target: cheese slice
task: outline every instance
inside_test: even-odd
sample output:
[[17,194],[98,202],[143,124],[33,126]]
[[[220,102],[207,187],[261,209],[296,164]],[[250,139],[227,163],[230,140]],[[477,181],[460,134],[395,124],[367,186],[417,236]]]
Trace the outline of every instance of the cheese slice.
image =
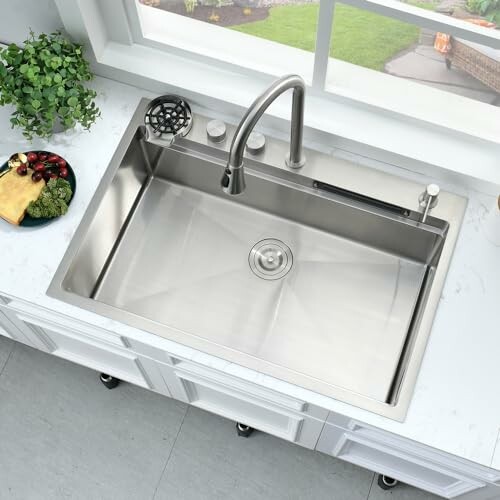
[[31,201],[38,199],[40,193],[45,185],[45,181],[34,182],[31,177],[32,170],[28,168],[28,174],[25,176],[21,176],[12,168],[9,172],[0,177],[0,217],[4,219],[12,224],[19,225],[24,217],[26,209]]

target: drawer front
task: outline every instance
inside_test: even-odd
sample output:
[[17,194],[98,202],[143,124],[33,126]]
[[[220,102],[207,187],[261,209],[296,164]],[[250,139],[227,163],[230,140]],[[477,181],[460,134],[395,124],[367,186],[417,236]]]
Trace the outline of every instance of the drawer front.
[[271,401],[265,391],[260,395],[255,392],[248,392],[244,386],[236,386],[232,378],[226,379],[223,374],[181,362],[173,366],[159,364],[161,371],[173,397],[195,406],[237,422],[253,427],[262,431],[311,449],[315,447],[323,426],[324,422]]
[[157,347],[148,345],[130,338],[125,338],[125,342],[133,351],[149,357],[163,364],[167,364],[177,369],[181,366],[192,371],[196,371],[202,374],[201,376],[221,376],[226,384],[244,392],[261,394],[264,398],[297,412],[299,412],[325,422],[328,415],[328,410],[322,408],[304,401],[263,387],[232,375],[224,373],[219,370],[208,368],[204,365],[196,362],[184,360],[165,351]]
[[[477,464],[442,451],[411,440],[391,433],[348,418],[341,415],[330,412],[327,422],[357,435],[364,435],[375,441],[383,443],[394,449],[399,449],[428,463],[433,463],[442,465],[448,470],[455,471],[464,476],[472,478],[485,483],[494,483],[498,484],[500,481],[500,471]],[[500,500],[500,493],[498,497]]]
[[121,347],[128,347],[123,338],[119,335],[104,329],[90,325],[81,321],[57,314],[38,307],[24,304],[13,300],[9,305],[9,309],[24,321],[32,322],[45,329],[51,329],[55,327],[63,329],[66,332],[72,332],[76,335],[82,335],[85,337],[93,338],[99,342],[103,342]]
[[353,430],[349,430],[326,423],[318,443],[317,450],[337,457],[375,472],[393,477],[403,482],[445,498],[455,498],[459,496],[486,487],[485,483],[475,478],[466,476],[459,471],[447,468],[440,463],[424,459],[399,446],[395,442],[389,443],[369,430],[360,428]]
[[120,379],[150,389],[169,394],[159,371],[146,370],[146,366],[138,356],[124,349],[120,349],[105,343],[100,343],[93,339],[76,334],[70,331],[66,331],[56,326],[49,329],[29,321],[21,315],[20,317],[45,346],[47,352],[97,371],[106,373]]

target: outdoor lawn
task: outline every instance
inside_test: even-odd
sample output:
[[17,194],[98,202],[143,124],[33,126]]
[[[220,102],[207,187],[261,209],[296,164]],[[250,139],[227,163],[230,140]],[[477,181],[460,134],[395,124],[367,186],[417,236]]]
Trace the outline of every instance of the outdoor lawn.
[[[416,26],[372,13],[343,4],[337,4],[334,17],[334,35],[331,44],[330,55],[336,58],[379,71],[384,69],[384,64],[399,52],[413,45],[418,40],[419,30]],[[268,19],[231,27],[231,29],[309,51],[314,51],[315,46],[316,28],[319,5],[297,5],[281,6],[270,8]],[[426,3],[417,5],[427,9],[434,4]]]

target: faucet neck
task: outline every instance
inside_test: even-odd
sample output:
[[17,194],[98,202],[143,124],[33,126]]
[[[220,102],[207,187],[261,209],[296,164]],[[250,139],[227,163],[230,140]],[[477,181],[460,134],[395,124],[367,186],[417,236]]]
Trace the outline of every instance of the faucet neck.
[[245,114],[238,127],[233,138],[229,154],[228,167],[233,168],[240,168],[243,164],[243,157],[246,144],[249,136],[259,119],[274,100],[287,90],[293,89],[290,143],[290,153],[286,160],[287,165],[292,168],[299,168],[303,166],[305,162],[302,150],[303,127],[305,98],[305,84],[302,78],[297,75],[289,75],[279,79],[274,83],[261,95],[254,101]]

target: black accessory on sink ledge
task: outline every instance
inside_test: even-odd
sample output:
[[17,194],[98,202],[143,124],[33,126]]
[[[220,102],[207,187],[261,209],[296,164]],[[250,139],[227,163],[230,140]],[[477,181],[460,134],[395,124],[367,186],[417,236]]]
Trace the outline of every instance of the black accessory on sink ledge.
[[183,98],[173,95],[166,95],[153,99],[147,108],[144,120],[148,133],[157,138],[163,138],[171,142],[177,135],[182,137],[188,134],[192,126],[193,120],[191,109],[189,105]]

